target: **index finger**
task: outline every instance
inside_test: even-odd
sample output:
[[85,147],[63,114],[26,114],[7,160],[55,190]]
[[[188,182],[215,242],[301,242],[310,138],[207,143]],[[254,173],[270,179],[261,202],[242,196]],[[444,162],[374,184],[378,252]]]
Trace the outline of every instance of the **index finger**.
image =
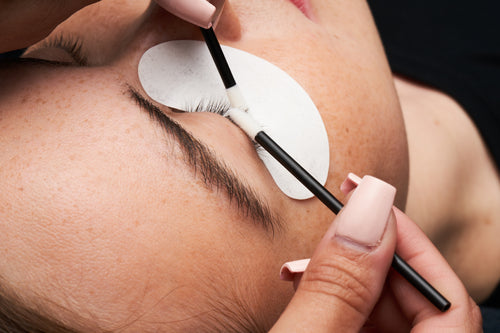
[[432,328],[443,327],[449,328],[457,326],[480,329],[480,316],[479,309],[468,294],[464,286],[447,262],[437,249],[418,226],[406,215],[397,208],[393,208],[396,217],[398,233],[397,252],[416,270],[422,273],[423,277],[439,290],[442,294],[452,302],[451,309],[443,314],[429,304],[427,300],[420,294],[401,277],[395,273],[390,281],[390,286],[395,296],[400,302],[400,307],[405,316],[416,325],[419,323],[428,329]]

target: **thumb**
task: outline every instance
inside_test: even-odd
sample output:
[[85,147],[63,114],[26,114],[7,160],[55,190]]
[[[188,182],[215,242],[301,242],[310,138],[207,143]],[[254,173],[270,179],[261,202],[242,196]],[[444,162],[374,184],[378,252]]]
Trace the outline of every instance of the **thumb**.
[[[331,226],[321,241],[301,278],[296,294],[270,332],[327,332],[338,331],[343,332],[358,331],[362,328],[380,296],[393,255],[396,241],[396,228],[392,208],[395,195],[395,188],[379,179],[369,176],[365,176]],[[285,276],[293,277],[295,263],[304,264],[304,260],[285,265]]]

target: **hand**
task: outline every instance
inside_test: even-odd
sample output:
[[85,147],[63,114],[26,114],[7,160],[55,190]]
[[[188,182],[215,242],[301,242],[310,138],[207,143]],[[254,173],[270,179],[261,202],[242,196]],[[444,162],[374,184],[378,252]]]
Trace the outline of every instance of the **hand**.
[[[0,0],[0,49],[0,53],[24,48],[30,46],[48,36],[54,28],[74,13],[86,6],[99,1],[98,0]],[[158,4],[175,15],[194,24],[207,28],[214,24],[223,8],[225,0],[212,0],[211,3],[206,0],[157,0]]]
[[0,53],[27,47],[43,39],[59,24],[75,12],[88,5],[99,1],[97,0],[0,0],[0,40]]
[[[283,271],[284,277],[298,285],[295,295],[270,332],[357,332],[361,330],[389,332],[412,331],[419,332],[440,331],[481,332],[481,315],[478,307],[468,295],[463,285],[441,255],[423,233],[405,214],[393,207],[394,189],[389,185],[372,177],[366,177],[362,180],[351,174],[341,188],[346,193],[360,181],[359,185],[318,246],[304,273],[304,261],[288,263]],[[397,273],[389,270],[396,243],[398,253],[452,303],[451,309],[442,314]]]
[[218,17],[218,15],[222,10],[225,0],[213,0],[210,2],[207,0],[155,0],[162,7],[173,14],[189,22],[204,28],[209,28],[214,24]]

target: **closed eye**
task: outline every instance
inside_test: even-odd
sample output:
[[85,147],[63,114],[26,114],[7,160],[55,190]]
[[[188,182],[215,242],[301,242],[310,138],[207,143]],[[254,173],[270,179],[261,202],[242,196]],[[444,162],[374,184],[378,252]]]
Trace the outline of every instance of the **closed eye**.
[[[178,113],[203,112],[209,112],[224,116],[231,107],[229,101],[223,99],[211,98],[206,98],[201,100],[196,104],[187,104],[182,110],[173,108],[169,108],[174,112]],[[255,150],[259,153],[264,150],[262,146],[254,140],[252,140]]]
[[60,34],[48,38],[42,41],[40,44],[28,49],[22,57],[37,58],[48,61],[61,62],[60,59],[53,59],[59,57],[54,55],[49,49],[55,49],[64,51],[69,56],[71,63],[80,66],[88,66],[88,60],[83,51],[82,52],[83,44],[82,39],[74,35],[66,35]]
[[173,112],[183,113],[188,112],[208,112],[217,114],[222,116],[230,109],[230,105],[228,101],[223,99],[219,99],[215,98],[205,98],[196,103],[188,103],[181,109],[177,109],[171,108]]

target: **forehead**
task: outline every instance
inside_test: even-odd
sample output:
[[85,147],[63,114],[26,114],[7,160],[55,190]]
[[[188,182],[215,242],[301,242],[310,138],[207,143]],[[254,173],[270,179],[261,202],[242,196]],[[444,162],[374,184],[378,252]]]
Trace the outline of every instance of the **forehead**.
[[[94,173],[105,175],[107,171],[110,182],[117,173],[112,171],[127,163],[130,170],[139,157],[159,163],[165,164],[167,143],[160,137],[158,132],[143,113],[123,94],[123,89],[115,77],[104,72],[102,74],[75,70],[69,71],[63,68],[20,66],[3,71],[7,74],[3,76],[9,83],[0,95],[0,139],[2,146],[8,148],[0,153],[4,161],[23,160],[26,166],[32,169],[42,169],[48,172],[63,169],[74,172],[81,171],[93,165],[100,165],[102,171]],[[84,183],[85,178],[81,178],[79,183]],[[136,167],[139,173],[141,164]],[[61,167],[67,163],[66,168]]]
[[0,70],[5,87],[0,93],[2,139],[6,141],[9,127],[12,131],[28,131],[33,137],[38,135],[48,140],[57,136],[65,136],[67,140],[73,137],[79,140],[84,140],[93,136],[105,138],[107,134],[113,132],[118,136],[122,131],[118,127],[140,127],[143,133],[154,132],[145,115],[141,113],[127,95],[123,80],[112,71],[100,68],[96,69],[20,63]]

